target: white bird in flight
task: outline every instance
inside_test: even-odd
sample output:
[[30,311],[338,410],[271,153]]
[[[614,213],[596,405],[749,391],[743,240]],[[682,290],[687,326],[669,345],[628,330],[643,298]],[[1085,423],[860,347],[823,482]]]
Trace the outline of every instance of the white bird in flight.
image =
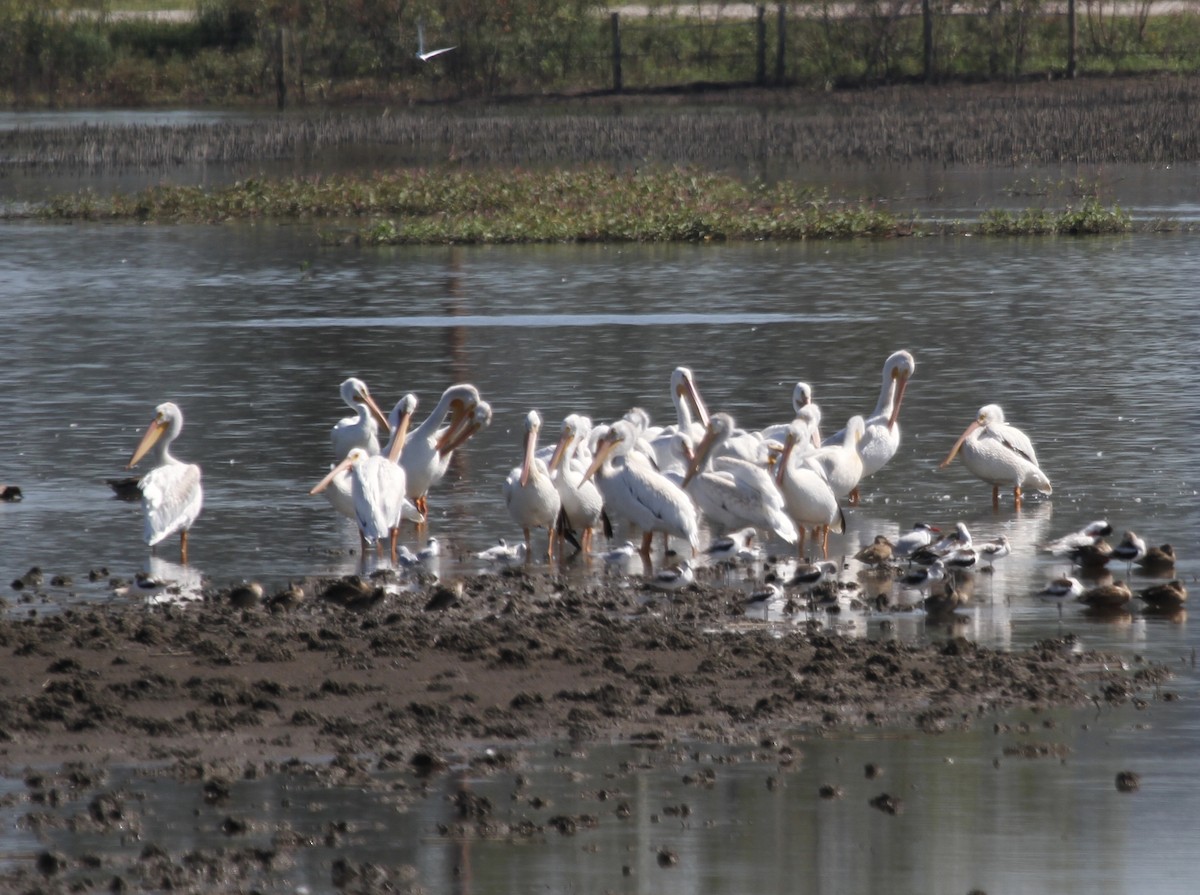
[[456,48],[456,45],[426,51],[423,21],[419,20],[417,24],[418,44],[417,58],[423,62],[450,51]]

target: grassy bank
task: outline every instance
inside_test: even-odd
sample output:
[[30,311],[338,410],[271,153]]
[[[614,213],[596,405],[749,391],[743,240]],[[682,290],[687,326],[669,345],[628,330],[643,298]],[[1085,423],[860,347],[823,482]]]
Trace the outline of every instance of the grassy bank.
[[1017,214],[993,211],[972,222],[935,222],[865,200],[839,199],[787,181],[768,185],[692,169],[676,168],[619,173],[600,166],[567,171],[443,171],[415,170],[364,177],[331,177],[244,181],[225,188],[157,187],[135,193],[104,196],[88,191],[58,197],[27,214],[46,220],[109,220],[198,223],[250,220],[315,222],[326,244],[466,244],[752,240],[793,240],[957,234],[988,235],[1118,233],[1133,229],[1128,213],[1091,195],[1063,208],[1036,208]]

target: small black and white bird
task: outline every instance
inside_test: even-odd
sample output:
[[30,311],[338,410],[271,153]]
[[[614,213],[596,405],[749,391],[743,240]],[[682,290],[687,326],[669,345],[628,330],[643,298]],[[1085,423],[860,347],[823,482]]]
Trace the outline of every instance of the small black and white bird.
[[654,589],[669,592],[679,591],[691,585],[695,581],[694,572],[689,561],[685,561],[679,565],[661,570],[654,575],[646,579],[646,583]]
[[893,554],[899,558],[907,558],[912,556],[914,552],[933,543],[934,535],[942,533],[940,528],[924,522],[918,522],[913,526],[912,530],[896,539],[892,544]]

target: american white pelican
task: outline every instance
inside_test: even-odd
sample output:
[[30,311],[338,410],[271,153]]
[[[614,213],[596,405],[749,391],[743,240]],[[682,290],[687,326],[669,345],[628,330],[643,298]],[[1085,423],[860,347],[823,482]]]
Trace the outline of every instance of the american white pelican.
[[427,496],[429,489],[441,479],[449,465],[455,439],[470,422],[472,412],[481,399],[475,386],[463,383],[450,386],[443,393],[436,407],[422,423],[408,435],[399,462],[405,471],[407,495],[423,516],[427,513]]
[[503,493],[506,506],[511,517],[523,529],[527,557],[531,555],[531,531],[536,528],[546,528],[548,535],[548,559],[553,555],[554,527],[562,503],[545,462],[535,456],[538,436],[543,422],[536,410],[530,410],[525,419],[524,447],[522,463],[511,471],[503,484]]
[[[821,414],[820,409],[813,399],[811,386],[806,382],[798,381],[794,387],[792,399],[793,413],[793,419],[802,414],[806,413],[811,427],[812,443],[814,448],[821,447],[820,428]],[[781,442],[787,437],[788,422],[770,425],[759,431],[760,437],[764,440]]]
[[378,432],[380,427],[390,432],[388,421],[372,397],[365,383],[360,379],[353,377],[344,380],[340,387],[341,399],[356,412],[356,416],[343,418],[332,427],[331,438],[335,461],[341,461],[353,447],[362,447],[371,455],[381,453]]
[[805,533],[810,527],[821,532],[821,546],[823,558],[828,556],[828,531],[843,532],[845,525],[844,516],[833,491],[824,476],[813,469],[793,461],[793,455],[797,444],[807,444],[811,438],[808,430],[800,421],[793,421],[789,428],[782,453],[776,462],[776,481],[784,498],[786,510],[795,523],[799,532],[798,555],[803,556]]
[[131,470],[148,452],[152,452],[154,467],[142,477],[140,485],[144,518],[144,539],[149,546],[153,547],[176,532],[180,534],[181,563],[187,564],[188,532],[200,513],[203,502],[200,466],[181,462],[170,454],[169,447],[183,428],[183,416],[179,407],[170,401],[158,405],[152,420],[127,465]]
[[[880,391],[874,411],[865,419],[863,435],[857,449],[863,461],[862,478],[866,478],[883,468],[897,452],[900,441],[900,430],[898,420],[902,401],[909,379],[915,372],[915,360],[908,351],[900,350],[889,355],[882,368]],[[849,496],[851,504],[857,504],[859,497],[857,484]],[[834,441],[844,435],[843,431],[829,440]]]
[[709,419],[708,412],[696,388],[692,371],[689,367],[680,366],[673,370],[670,382],[671,398],[676,411],[676,424],[665,427],[652,435],[648,432],[642,432],[647,437],[659,469],[664,472],[674,469],[678,461],[672,439],[677,433],[686,436],[693,445],[704,436]]
[[382,455],[369,455],[364,448],[353,448],[348,455],[311,489],[310,494],[322,493],[342,471],[348,471],[358,527],[365,543],[375,545],[377,557],[381,554],[384,540],[389,541],[389,556],[395,563],[398,531],[406,503],[404,470],[390,457]]
[[560,438],[548,462],[548,467],[560,497],[562,510],[568,527],[581,532],[580,548],[585,557],[590,556],[594,529],[602,522],[603,498],[593,481],[584,481],[583,477],[592,458],[588,449],[588,440],[592,427],[591,420],[585,416],[570,413],[562,422]]
[[749,526],[770,531],[788,544],[795,544],[798,538],[796,525],[786,512],[783,496],[766,469],[733,457],[723,457],[720,468],[713,468],[712,455],[724,446],[734,431],[734,421],[728,413],[718,413],[711,416],[703,437],[697,446],[682,486],[694,500],[714,530],[724,532]]
[[838,443],[832,443],[805,455],[802,459],[803,464],[824,476],[834,494],[839,498],[848,496],[857,486],[863,474],[864,465],[858,447],[864,433],[864,419],[860,416],[854,416],[848,422],[843,440]]
[[[417,402],[415,395],[407,394],[396,403],[386,419],[392,433],[383,453],[394,460],[402,449]],[[357,523],[358,515],[352,490],[351,476],[348,467],[344,466],[333,473],[329,483],[321,492],[337,512]],[[405,501],[402,519],[406,518],[418,523],[425,519],[411,502]],[[334,470],[339,464],[331,464],[330,469]],[[363,540],[364,553],[368,544]]]
[[1013,487],[1014,507],[1021,508],[1023,487],[1033,487],[1043,494],[1052,494],[1051,482],[1039,467],[1031,441],[1024,432],[1006,422],[1002,408],[994,403],[980,409],[975,419],[962,434],[940,467],[948,467],[961,448],[968,470],[981,479],[993,486],[993,507],[999,507],[999,490],[1002,485]]
[[699,529],[697,512],[691,498],[681,489],[655,469],[651,461],[635,451],[636,431],[627,421],[617,420],[598,438],[594,459],[584,475],[585,481],[593,477],[604,499],[607,512],[628,521],[644,533],[640,553],[648,564],[653,532],[659,532],[685,539],[694,553],[698,547]]
[[1078,531],[1063,536],[1045,545],[1044,549],[1053,554],[1061,556],[1069,556],[1078,548],[1095,544],[1104,537],[1112,534],[1113,528],[1107,520],[1095,520]]
[[417,26],[418,42],[418,48],[416,56],[420,61],[424,62],[455,49],[457,46],[450,46],[430,50],[426,50],[423,21],[418,20]]
[[913,527],[911,531],[897,538],[893,545],[893,552],[897,557],[904,558],[910,557],[919,549],[927,547],[933,543],[933,535],[940,532],[940,528],[924,522],[917,522]]

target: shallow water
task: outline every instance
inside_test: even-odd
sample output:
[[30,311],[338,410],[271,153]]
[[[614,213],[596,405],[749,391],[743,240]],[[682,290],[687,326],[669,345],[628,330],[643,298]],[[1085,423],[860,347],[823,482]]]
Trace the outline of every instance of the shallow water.
[[[175,399],[188,417],[175,453],[204,467],[207,506],[192,535],[190,572],[219,585],[254,577],[273,587],[295,576],[356,571],[355,533],[309,490],[329,467],[329,427],[346,412],[336,388],[348,374],[364,377],[385,409],[409,389],[420,395],[419,418],[452,381],[473,381],[496,410],[492,427],[467,446],[431,499],[431,530],[448,546],[442,576],[479,570],[472,552],[518,533],[504,511],[499,485],[519,457],[523,414],[537,407],[551,432],[569,411],[609,420],[636,404],[669,422],[668,375],[677,364],[691,365],[709,408],[729,411],[747,428],[785,420],[796,379],[811,382],[829,428],[874,406],[883,358],[899,346],[913,351],[918,365],[903,406],[901,453],[864,486],[864,501],[831,546],[838,556],[921,519],[947,527],[964,520],[978,540],[1006,532],[1017,549],[992,575],[976,575],[973,603],[951,630],[918,613],[829,615],[829,623],[851,636],[921,638],[963,633],[983,644],[1016,647],[1074,632],[1085,646],[1173,663],[1182,700],[1145,712],[1064,713],[1049,738],[1071,741],[1071,759],[991,763],[1000,748],[991,730],[882,740],[873,735],[805,742],[803,767],[781,790],[767,790],[770,760],[720,768],[714,790],[681,792],[675,764],[621,776],[613,787],[631,792],[636,821],[616,821],[607,807],[572,808],[605,815],[597,830],[521,848],[495,843],[470,846],[472,875],[480,891],[520,878],[625,891],[829,890],[962,891],[1190,891],[1197,859],[1147,827],[1196,831],[1187,797],[1199,779],[1195,624],[1134,614],[1104,624],[1038,601],[1032,594],[1063,567],[1035,546],[1101,516],[1179,551],[1179,573],[1194,589],[1200,548],[1194,420],[1200,252],[1192,235],[1144,234],[1111,238],[1018,240],[944,239],[790,245],[361,249],[319,247],[310,226],[151,227],[0,223],[0,309],[9,336],[0,370],[0,481],[19,484],[25,501],[0,505],[0,580],[10,581],[34,564],[75,581],[35,600],[33,608],[113,598],[106,583],[85,580],[94,567],[127,577],[143,567],[178,575],[176,543],[164,545],[152,567],[136,505],[115,501],[103,480],[122,471],[157,402]],[[993,512],[988,491],[960,465],[936,468],[980,406],[994,401],[1032,437],[1055,494]],[[420,880],[435,890],[460,885],[449,874],[463,849],[432,832],[451,809],[436,795],[399,808],[364,792],[318,787],[288,803],[377,818],[347,846],[368,856],[405,836]],[[173,799],[197,797],[189,784],[137,783],[162,813],[161,837],[221,845],[218,820],[168,813]],[[242,792],[247,816],[284,814],[274,787],[301,785],[281,778]],[[903,790],[908,813],[893,819],[864,804],[881,790]],[[533,749],[533,784],[554,790],[555,758]],[[1126,766],[1144,775],[1140,794],[1117,794],[1112,777]],[[289,879],[322,891],[329,869],[297,866]],[[11,857],[31,849],[28,832],[0,837],[0,851]],[[689,822],[649,816],[683,800],[695,806]],[[847,798],[829,804],[814,797],[824,781],[844,786]],[[659,869],[654,852],[664,844],[681,854],[678,867]],[[864,760],[887,765],[885,781],[862,781]],[[597,775],[616,766],[615,753],[596,747]],[[1083,723],[1106,725],[1104,738],[1073,734]]]

